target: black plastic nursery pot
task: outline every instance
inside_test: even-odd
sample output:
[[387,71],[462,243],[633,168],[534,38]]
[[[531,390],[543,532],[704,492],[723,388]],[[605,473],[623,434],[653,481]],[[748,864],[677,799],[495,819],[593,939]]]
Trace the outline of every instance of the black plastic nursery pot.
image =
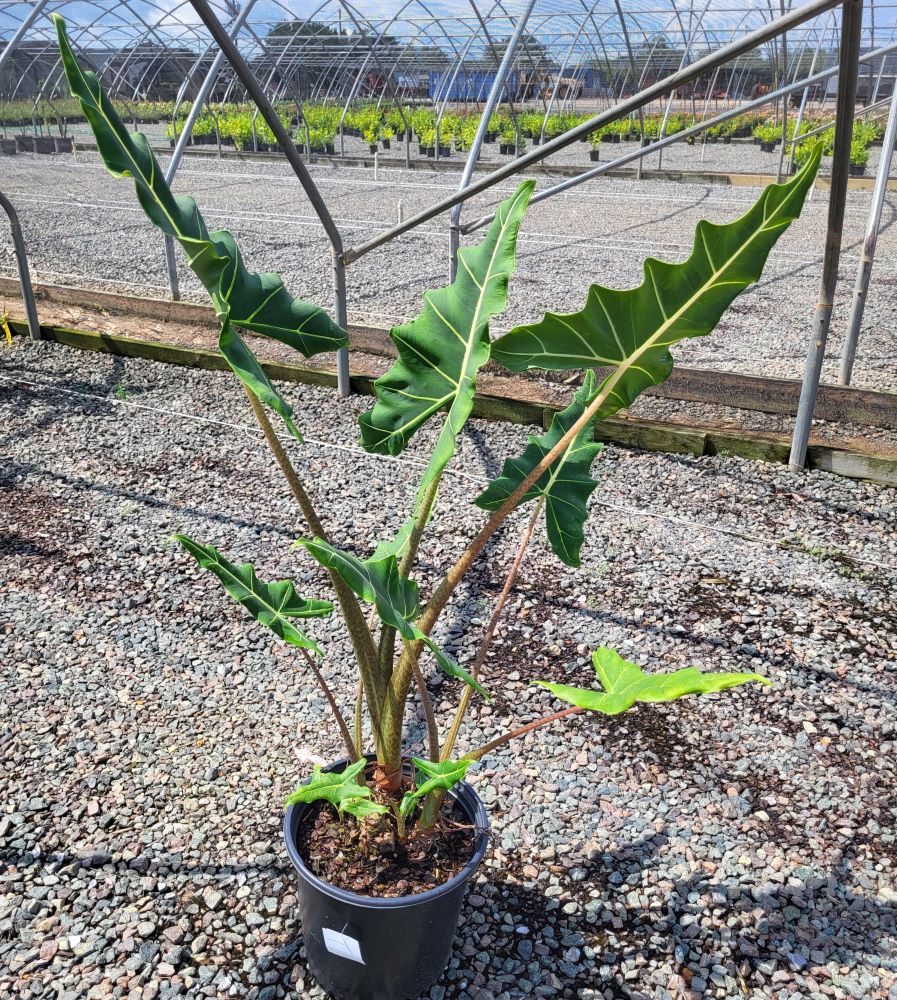
[[15,139],[0,138],[0,156],[16,155],[17,150],[17,143]]
[[56,153],[71,153],[73,150],[73,137],[54,137],[54,145]]
[[51,154],[56,152],[55,143],[53,137],[43,136],[34,136],[34,152],[42,154]]
[[34,152],[34,142],[35,138],[33,135],[22,134],[14,136],[19,151],[28,152]]
[[[320,986],[336,1000],[413,1000],[437,982],[447,965],[466,886],[483,861],[489,842],[488,818],[481,800],[469,783],[461,781],[449,793],[477,832],[474,853],[465,868],[446,883],[421,894],[396,898],[364,897],[327,883],[308,870],[296,846],[302,826],[310,811],[305,803],[289,807],[284,818],[284,838],[289,857],[298,874],[300,917],[309,970]],[[327,766],[326,771],[343,769],[349,761],[343,760]]]
[[600,159],[600,150],[594,148],[590,150],[590,160],[593,162],[598,162]]
[[859,165],[851,163],[849,166],[849,176],[860,177],[865,176],[866,165]]

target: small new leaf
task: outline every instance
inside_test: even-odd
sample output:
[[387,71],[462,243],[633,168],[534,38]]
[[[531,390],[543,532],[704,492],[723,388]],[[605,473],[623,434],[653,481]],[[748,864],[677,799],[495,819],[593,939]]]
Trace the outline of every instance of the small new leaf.
[[285,806],[325,800],[335,806],[340,813],[347,812],[360,818],[370,815],[383,813],[387,811],[384,807],[370,801],[370,788],[358,782],[366,766],[366,759],[362,758],[348,766],[341,772],[323,772],[319,766],[315,767],[313,774],[309,781],[298,788],[285,800]]
[[408,816],[418,801],[432,792],[449,790],[464,778],[468,769],[475,761],[466,759],[435,762],[412,757],[415,768],[415,788],[404,795],[400,805],[400,811],[403,816]]
[[[580,552],[584,537],[584,524],[588,515],[587,500],[598,484],[589,474],[592,463],[603,446],[594,441],[594,422],[589,422],[518,502],[518,506],[540,496],[544,498],[547,537],[554,553],[566,564],[575,567],[580,566]],[[497,510],[579,419],[596,394],[597,386],[595,372],[588,370],[582,385],[567,408],[554,415],[548,433],[529,437],[527,447],[521,455],[506,460],[501,473],[474,502],[485,510]]]
[[386,625],[393,627],[406,642],[420,640],[431,650],[441,669],[447,674],[462,680],[470,685],[488,701],[488,695],[479,683],[414,623],[419,614],[419,589],[417,583],[399,572],[397,553],[403,546],[393,542],[382,542],[368,560],[362,560],[353,554],[339,549],[319,538],[298,540],[320,564],[337,572],[358,597],[375,606],[380,620]]
[[257,620],[289,644],[311,650],[320,655],[321,651],[317,644],[294,626],[293,619],[328,616],[334,608],[330,601],[305,599],[298,596],[292,583],[286,580],[266,584],[258,579],[251,564],[233,564],[211,545],[203,545],[184,535],[176,535],[172,538],[179,542],[196,560],[201,567],[210,571],[223,583],[227,592]]
[[609,715],[621,714],[637,702],[650,703],[672,701],[689,694],[700,694],[720,691],[754,681],[768,685],[772,683],[760,675],[752,673],[703,673],[694,668],[686,668],[667,673],[646,674],[637,664],[624,660],[615,650],[601,646],[592,656],[594,668],[603,691],[541,681],[533,682],[548,689],[557,697],[587,711],[594,711]]

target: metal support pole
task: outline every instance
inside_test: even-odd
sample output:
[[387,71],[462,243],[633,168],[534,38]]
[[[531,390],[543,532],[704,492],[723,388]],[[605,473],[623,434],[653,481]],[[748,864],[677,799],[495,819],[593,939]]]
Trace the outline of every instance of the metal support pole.
[[[165,171],[165,181],[169,186],[173,181],[185,149],[190,139],[193,127],[199,116],[214,86],[224,60],[224,53],[220,50],[215,56],[194,100],[181,132],[177,138],[171,158]],[[176,301],[180,300],[179,280],[173,238],[167,233],[164,237],[164,246],[171,298]],[[228,30],[231,36],[236,37],[257,0],[247,0],[243,8],[231,24]],[[219,156],[221,155],[220,138],[216,121],[216,135],[218,139]]]
[[[347,313],[346,268],[340,251],[334,246],[332,250],[333,284],[336,323],[344,330],[348,330]],[[336,353],[337,379],[338,392],[340,396],[347,397],[351,391],[349,372],[348,348],[340,348]]]
[[895,142],[897,138],[897,86],[895,86],[891,98],[889,113],[870,209],[860,262],[858,267],[851,310],[842,354],[839,385],[850,385],[857,346],[876,249],[877,239]]
[[[516,23],[515,29],[507,45],[491,88],[464,166],[458,190],[462,191],[470,184],[489,123],[504,88],[506,79],[515,58],[518,45],[535,4],[535,0],[530,0]],[[450,216],[449,243],[449,281],[454,281],[457,268],[457,253],[460,246],[460,220],[463,203],[459,201],[452,209]]]
[[30,338],[34,342],[42,339],[35,301],[26,249],[20,223],[16,212],[10,201],[0,191],[0,205],[8,216],[10,224],[20,284],[21,286]]
[[819,296],[805,366],[789,461],[790,469],[803,470],[811,430],[837,282],[849,172],[850,153],[856,98],[862,18],[862,0],[845,0],[842,9],[842,17],[836,109],[836,130],[833,156],[826,240]]
[[[788,117],[790,97],[784,97],[782,108],[782,138],[776,173],[776,182],[781,184],[782,178],[785,152],[788,141]],[[787,85],[788,77],[787,33],[783,33],[781,37],[782,85]],[[785,0],[780,0],[780,11],[783,16],[785,12]]]
[[[227,32],[205,0],[190,0],[191,4],[228,60],[250,97],[258,107],[300,183],[327,235],[335,258],[339,258],[339,264],[334,263],[334,309],[338,324],[344,327],[347,312],[345,270],[342,238],[329,210],[293,142],[263,90]],[[350,394],[347,348],[341,348],[337,353],[338,392],[342,397]]]
[[42,13],[49,0],[38,0],[30,12],[29,12],[12,37],[0,53],[0,71],[2,71],[4,65],[34,22]]

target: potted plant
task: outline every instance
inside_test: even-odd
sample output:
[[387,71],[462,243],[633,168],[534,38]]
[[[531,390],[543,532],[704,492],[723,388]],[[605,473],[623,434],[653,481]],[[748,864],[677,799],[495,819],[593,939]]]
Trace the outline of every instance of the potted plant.
[[[591,656],[597,680],[584,687],[533,680],[564,707],[475,745],[465,745],[464,718],[472,699],[490,697],[482,667],[531,538],[543,517],[549,545],[563,564],[578,567],[590,495],[598,486],[590,470],[602,447],[595,440],[595,422],[628,406],[644,388],[664,382],[673,368],[669,348],[683,338],[708,335],[729,303],[759,277],[770,250],[801,209],[818,167],[820,151],[786,184],[769,186],[744,216],[725,226],[699,222],[692,253],[683,264],[646,260],[643,284],[624,291],[593,285],[582,310],[561,316],[552,313],[490,341],[489,321],[505,309],[519,227],[535,184],[526,180],[502,203],[479,245],[462,248],[454,283],[425,295],[420,316],[392,331],[398,358],[376,384],[376,404],[360,418],[362,446],[372,453],[398,455],[422,426],[437,415],[442,424],[404,524],[368,554],[342,549],[321,521],[312,494],[284,449],[268,414],[273,412],[296,442],[302,441],[291,407],[268,378],[239,331],[272,338],[308,356],[345,346],[348,336],[321,308],[290,296],[278,275],[249,274],[230,232],[209,232],[193,198],[173,197],[148,145],[124,128],[94,75],[81,70],[68,44],[63,20],[54,14],[66,76],[84,111],[108,170],[133,179],[147,217],[187,249],[190,265],[213,299],[220,324],[219,349],[247,392],[250,407],[307,523],[296,556],[324,571],[333,597],[301,594],[290,580],[264,582],[250,564],[237,564],[211,546],[179,534],[176,541],[257,621],[295,651],[309,678],[323,692],[346,758],[316,771],[288,797],[283,837],[298,874],[301,917],[309,969],[334,997],[396,1000],[419,995],[439,976],[449,954],[462,894],[488,847],[486,810],[464,778],[480,759],[518,738],[567,718],[619,714],[642,702],[667,701],[766,680],[754,673],[702,673],[692,668],[647,671],[603,645]],[[418,548],[436,511],[439,485],[473,405],[477,373],[491,359],[513,371],[586,369],[582,384],[545,433],[533,436],[475,501],[485,512],[482,527],[423,602],[415,575]],[[519,506],[526,516],[514,559],[472,662],[463,667],[433,636],[441,615],[487,545]],[[311,633],[315,619],[332,615],[339,604],[359,669],[355,711],[349,715],[327,682],[321,648]],[[457,705],[441,727],[424,676],[424,653],[456,684]],[[404,720],[410,698],[417,697],[427,722],[426,751],[410,758],[405,742]]]
[[368,124],[363,130],[363,140],[368,143],[370,154],[378,153],[378,144],[380,128],[378,124]]
[[753,134],[763,152],[773,152],[777,144],[781,138],[781,128],[773,123],[763,123],[755,126]]
[[435,124],[431,126],[422,126],[421,130],[418,134],[419,148],[420,154],[429,157],[435,157],[436,131]]
[[388,125],[381,128],[380,135],[380,139],[383,149],[386,150],[390,149],[391,145],[391,141],[395,134],[394,130]]
[[589,139],[591,148],[589,155],[592,162],[600,162],[600,146],[603,140],[603,129],[599,128],[590,134]]
[[869,157],[869,151],[862,138],[856,138],[851,142],[850,153],[849,174],[852,176],[864,176]]

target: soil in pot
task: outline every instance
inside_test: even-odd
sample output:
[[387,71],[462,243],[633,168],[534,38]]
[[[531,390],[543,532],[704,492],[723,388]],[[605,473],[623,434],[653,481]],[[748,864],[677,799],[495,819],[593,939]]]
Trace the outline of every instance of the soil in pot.
[[298,849],[307,867],[327,883],[358,895],[382,898],[394,898],[426,892],[449,880],[464,869],[474,853],[476,833],[458,806],[447,800],[442,819],[435,830],[429,833],[418,832],[408,837],[405,842],[396,842],[386,829],[363,844],[361,826],[353,821],[340,824],[335,808],[322,801],[311,807],[297,840]]

